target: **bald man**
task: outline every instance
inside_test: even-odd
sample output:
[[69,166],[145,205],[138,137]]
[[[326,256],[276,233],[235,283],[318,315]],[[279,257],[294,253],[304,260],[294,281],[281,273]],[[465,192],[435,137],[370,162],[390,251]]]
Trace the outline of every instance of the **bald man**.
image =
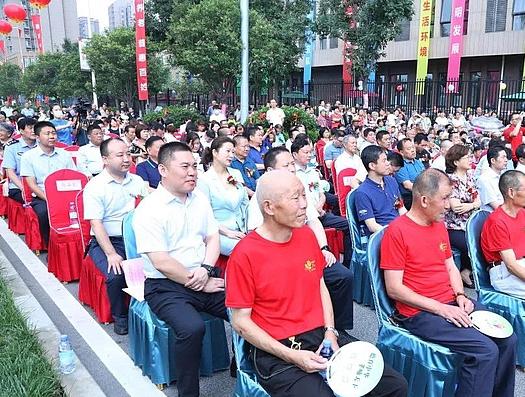
[[497,397],[512,397],[514,393],[516,335],[500,339],[487,337],[473,327],[469,315],[475,310],[483,310],[482,306],[476,304],[465,295],[461,276],[453,260],[447,231],[443,222],[444,214],[450,206],[451,182],[445,173],[436,169],[427,169],[416,178],[412,188],[413,202],[410,210],[390,223],[381,244],[381,263],[388,295],[395,301],[397,311],[396,320],[411,333],[425,340],[445,346],[464,358],[459,372],[456,396]]
[[[226,304],[232,311],[232,324],[235,330],[254,347],[253,355],[260,385],[273,397],[289,396],[312,397],[334,397],[333,392],[318,372],[326,369],[327,361],[316,353],[325,339],[331,340],[333,350],[339,350],[339,335],[335,328],[331,300],[323,278],[325,259],[311,229],[305,226],[307,202],[303,185],[296,176],[285,170],[268,171],[259,180],[257,190],[257,200],[264,219],[262,224],[240,241],[230,256],[227,275]],[[407,382],[398,374],[386,366],[383,378],[369,396],[406,396]]]

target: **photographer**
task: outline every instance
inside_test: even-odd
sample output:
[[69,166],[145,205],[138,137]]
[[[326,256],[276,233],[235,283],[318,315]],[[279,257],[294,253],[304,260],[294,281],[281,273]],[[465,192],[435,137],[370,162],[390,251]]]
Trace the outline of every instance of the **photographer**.
[[512,159],[515,166],[518,160],[516,156],[516,150],[519,145],[523,143],[523,136],[525,132],[525,128],[522,125],[524,114],[523,112],[521,113],[516,113],[511,116],[511,121],[509,126],[507,126],[503,132],[503,136],[506,142],[511,144],[512,155]]

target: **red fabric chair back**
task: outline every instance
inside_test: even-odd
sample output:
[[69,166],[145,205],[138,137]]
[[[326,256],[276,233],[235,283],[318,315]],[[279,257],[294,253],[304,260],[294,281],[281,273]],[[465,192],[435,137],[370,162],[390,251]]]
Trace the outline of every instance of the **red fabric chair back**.
[[327,179],[329,178],[329,171],[327,167],[325,162],[324,149],[325,145],[319,145],[319,147],[316,143],[315,148],[316,153],[317,157],[317,160],[320,165],[322,168],[324,178]]
[[[66,227],[70,225],[69,213],[70,203],[75,203],[78,193],[84,188],[87,183],[87,177],[82,173],[74,170],[64,169],[53,172],[45,179],[45,190],[47,199],[47,203],[50,227],[56,230]],[[78,208],[77,215],[78,217]]]
[[22,194],[25,204],[28,205],[32,200],[32,192],[27,182],[27,178],[25,177],[21,177],[23,186]]
[[129,172],[132,174],[136,174],[136,169],[137,167],[135,163],[133,162],[132,161],[130,165]]
[[70,152],[70,154],[75,165],[77,164],[77,160],[78,154],[79,146],[75,145],[71,145],[66,147],[65,146],[64,150]]
[[337,192],[340,210],[342,216],[346,217],[346,198],[352,189],[350,185],[349,179],[357,174],[357,170],[353,168],[347,168],[342,170],[337,174],[335,178],[337,187]]
[[66,149],[64,148],[68,147],[68,145],[62,142],[56,141],[55,143],[55,147],[57,148],[61,148]]
[[83,189],[77,193],[75,200],[76,207],[77,209],[77,213],[81,228],[82,232],[81,236],[82,238],[82,244],[84,251],[90,239],[90,222],[85,219],[84,214],[84,210],[83,197],[84,189]]

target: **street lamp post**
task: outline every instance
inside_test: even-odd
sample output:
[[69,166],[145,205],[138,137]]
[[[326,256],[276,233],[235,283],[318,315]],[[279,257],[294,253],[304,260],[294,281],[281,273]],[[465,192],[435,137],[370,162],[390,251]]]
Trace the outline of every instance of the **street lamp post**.
[[[98,99],[96,91],[96,78],[94,69],[91,66],[91,74],[93,93],[93,103],[98,109]],[[91,27],[91,0],[88,0],[88,19],[87,23],[88,35],[89,39],[92,39],[93,35],[93,33]]]
[[248,117],[249,95],[249,0],[240,0],[241,22],[241,31],[242,53],[242,66],[241,89],[241,123],[245,123]]

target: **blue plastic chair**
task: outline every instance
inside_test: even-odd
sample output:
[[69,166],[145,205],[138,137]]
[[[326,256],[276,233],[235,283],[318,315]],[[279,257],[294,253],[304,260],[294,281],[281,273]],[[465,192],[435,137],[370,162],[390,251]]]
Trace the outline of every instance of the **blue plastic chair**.
[[346,204],[347,218],[351,232],[352,246],[352,252],[351,267],[354,275],[353,294],[353,299],[358,303],[374,307],[374,303],[367,266],[368,258],[367,250],[368,240],[368,235],[362,231],[358,219],[355,206],[355,189],[347,195]]
[[[490,277],[487,268],[487,263],[482,253],[481,246],[481,233],[483,225],[490,213],[481,209],[470,216],[466,226],[466,234],[469,256],[471,261],[475,285],[478,296],[479,302],[489,310],[502,316],[508,320],[512,325],[519,341],[525,339],[525,300],[496,291],[492,286],[490,282]],[[518,343],[517,350],[517,365],[525,368],[525,343]]]
[[368,268],[370,273],[371,283],[379,327],[377,346],[382,353],[384,360],[407,379],[409,387],[409,397],[445,397],[454,396],[457,380],[457,372],[461,359],[447,348],[433,343],[427,342],[411,334],[406,330],[396,324],[392,319],[394,312],[394,306],[387,295],[382,272],[379,267],[380,261],[380,246],[386,227],[371,236],[368,243]]
[[[249,352],[251,345],[235,332],[232,326],[233,351],[234,351],[237,369],[237,374],[236,383],[234,391],[234,397],[270,397],[268,393],[257,383],[257,378]],[[229,317],[231,321],[231,310],[227,308]]]
[[[176,380],[174,360],[175,354],[173,349],[175,344],[176,338],[172,329],[152,312],[146,301],[140,302],[132,298],[130,304],[128,319],[128,329],[130,352],[131,357],[136,365],[142,369],[143,374],[148,376],[156,385],[168,384]],[[215,372],[229,368],[230,360],[224,324],[223,320],[205,313],[200,313],[205,323],[205,331],[203,342],[200,370],[201,376],[211,376]],[[126,258],[131,259],[139,257],[137,253],[135,236],[132,226],[133,210],[123,218],[123,236],[125,244]]]

